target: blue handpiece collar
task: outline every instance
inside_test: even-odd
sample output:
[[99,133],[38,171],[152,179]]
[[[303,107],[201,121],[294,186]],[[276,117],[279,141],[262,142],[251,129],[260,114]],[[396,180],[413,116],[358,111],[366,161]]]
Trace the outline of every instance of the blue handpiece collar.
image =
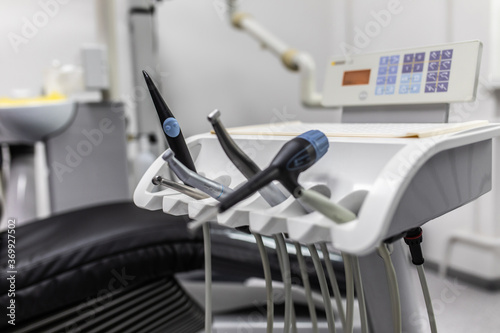
[[310,130],[306,132],[298,136],[298,137],[306,140],[312,145],[316,152],[316,161],[320,159],[321,157],[325,155],[329,148],[329,144],[328,139],[324,133],[318,130]]

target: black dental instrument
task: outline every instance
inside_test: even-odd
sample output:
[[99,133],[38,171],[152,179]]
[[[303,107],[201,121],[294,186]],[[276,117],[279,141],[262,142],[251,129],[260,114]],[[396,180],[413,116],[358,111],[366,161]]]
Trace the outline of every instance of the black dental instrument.
[[[261,171],[257,164],[244,153],[231,137],[220,120],[220,110],[215,110],[206,117],[211,123],[218,140],[226,154],[232,162],[248,180],[249,179]],[[282,202],[287,198],[275,184],[271,182],[266,186],[259,190],[259,192],[262,196],[271,206],[275,206]]]
[[300,192],[303,188],[299,184],[297,180],[300,173],[306,170],[310,167],[327,152],[329,145],[328,140],[324,134],[317,130],[311,130],[302,134],[287,142],[281,149],[268,167],[254,176],[245,184],[219,203],[219,211],[223,212],[254,193],[274,180],[278,180],[294,197],[298,197]]
[[169,146],[171,150],[175,153],[179,161],[192,171],[196,172],[196,169],[179,125],[177,121],[156,87],[153,81],[147,72],[143,70],[143,74],[156,110],[161,123],[162,128]]

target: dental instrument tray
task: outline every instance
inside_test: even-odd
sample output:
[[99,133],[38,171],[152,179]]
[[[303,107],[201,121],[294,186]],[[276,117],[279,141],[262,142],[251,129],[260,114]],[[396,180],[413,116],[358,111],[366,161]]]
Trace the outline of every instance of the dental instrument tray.
[[[328,138],[330,147],[326,155],[308,170],[300,175],[299,182],[306,188],[312,188],[330,195],[330,200],[354,211],[358,215],[355,220],[339,225],[317,212],[307,213],[293,196],[273,208],[257,193],[215,217],[213,222],[233,228],[247,226],[253,231],[266,235],[282,232],[287,233],[291,239],[307,244],[325,241],[331,243],[338,250],[357,255],[367,254],[375,249],[382,240],[399,236],[404,232],[461,206],[488,192],[492,185],[492,139],[500,134],[500,125],[480,121],[458,124],[326,124],[288,123],[229,129],[235,142],[261,167],[265,167],[290,136],[307,130],[316,129],[324,131]],[[149,210],[160,210],[173,215],[188,215],[193,219],[197,219],[218,204],[214,198],[197,200],[175,191],[152,184],[152,179],[158,176],[177,181],[160,155],[146,172],[135,190],[134,199],[136,205]],[[198,172],[234,189],[247,180],[227,157],[214,134],[207,133],[191,137],[187,141]],[[285,189],[277,182],[275,183],[286,193]]]

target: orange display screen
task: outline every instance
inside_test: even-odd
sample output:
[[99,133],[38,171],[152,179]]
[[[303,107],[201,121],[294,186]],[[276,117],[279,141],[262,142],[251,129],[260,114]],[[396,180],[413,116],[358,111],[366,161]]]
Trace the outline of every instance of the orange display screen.
[[371,70],[369,69],[365,70],[347,71],[344,74],[342,84],[343,86],[356,85],[362,85],[369,84],[369,81]]

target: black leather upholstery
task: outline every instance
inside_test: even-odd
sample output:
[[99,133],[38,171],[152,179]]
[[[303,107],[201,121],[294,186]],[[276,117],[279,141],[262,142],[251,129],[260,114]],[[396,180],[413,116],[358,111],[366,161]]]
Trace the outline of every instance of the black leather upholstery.
[[[186,218],[165,215],[161,212],[152,212],[136,208],[133,203],[127,202],[89,208],[59,215],[40,221],[16,228],[16,324],[70,305],[125,287],[181,272],[202,268],[203,264],[203,246],[201,238],[192,236],[186,229]],[[2,318],[7,318],[6,314],[8,282],[6,278],[7,265],[6,244],[7,235],[4,231],[0,236],[0,303]],[[6,325],[6,320],[0,320],[0,329]]]

